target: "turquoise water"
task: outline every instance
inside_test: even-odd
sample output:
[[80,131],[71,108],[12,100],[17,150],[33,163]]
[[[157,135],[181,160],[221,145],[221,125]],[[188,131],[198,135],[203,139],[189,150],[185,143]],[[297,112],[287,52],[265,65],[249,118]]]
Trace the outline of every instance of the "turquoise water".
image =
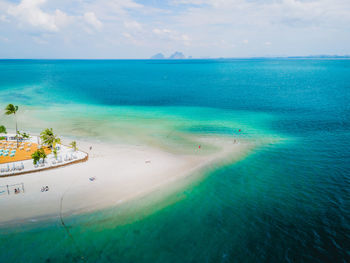
[[[0,262],[266,262],[350,262],[350,60],[292,60],[264,59],[259,60],[114,61],[52,61],[48,60],[0,61],[0,106],[12,102],[20,105],[19,128],[35,132],[48,125],[63,135],[103,140],[106,135],[112,140],[156,145],[170,150],[183,151],[190,149],[197,135],[222,135],[249,139],[259,146],[237,163],[213,166],[207,173],[166,195],[154,194],[142,200],[136,200],[122,206],[86,215],[66,218],[73,238],[69,238],[57,219],[38,224],[13,226],[0,229]],[[1,116],[0,121],[10,128],[15,126],[11,118]]]

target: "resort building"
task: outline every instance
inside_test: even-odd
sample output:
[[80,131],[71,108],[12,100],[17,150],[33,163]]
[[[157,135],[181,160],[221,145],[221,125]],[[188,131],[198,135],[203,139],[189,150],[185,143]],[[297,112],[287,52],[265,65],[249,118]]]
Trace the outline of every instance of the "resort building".
[[[40,138],[37,136],[32,136],[29,138],[24,138],[18,135],[18,142],[15,134],[0,134],[0,177],[15,175],[50,169],[87,160],[88,154],[81,151],[75,150],[71,147],[60,144],[56,144],[56,155],[51,148],[40,144]],[[31,155],[39,149],[43,149],[47,157],[43,159],[41,158],[35,165]]]

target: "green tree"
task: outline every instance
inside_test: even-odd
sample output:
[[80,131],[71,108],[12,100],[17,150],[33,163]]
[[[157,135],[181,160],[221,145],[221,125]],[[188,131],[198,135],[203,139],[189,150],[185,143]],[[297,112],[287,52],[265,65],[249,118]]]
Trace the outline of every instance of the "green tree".
[[72,141],[70,144],[70,146],[75,150],[73,151],[77,151],[77,145],[76,141]]
[[6,134],[7,133],[6,128],[5,126],[1,125],[0,128],[0,133],[2,133]]
[[55,159],[57,159],[57,155],[58,153],[56,148],[54,148],[53,151]]
[[43,148],[39,148],[41,149],[37,149],[31,156],[33,160],[33,164],[37,164],[41,158],[42,159],[45,160],[45,159],[47,156]]
[[[16,106],[12,104],[8,104],[5,109],[5,114],[7,115],[11,115],[13,114],[15,118],[16,126],[16,136],[18,132],[17,125],[17,119],[16,114],[18,110],[18,106]],[[17,145],[18,148],[18,137],[16,137]]]
[[30,137],[30,135],[24,132],[22,134],[19,130],[18,132],[18,136],[19,136],[25,139],[29,139]]
[[52,128],[48,128],[46,129],[40,133],[40,137],[42,141],[45,145],[47,145],[51,148],[55,147],[57,143],[61,143],[61,139],[55,134],[54,135],[53,130]]

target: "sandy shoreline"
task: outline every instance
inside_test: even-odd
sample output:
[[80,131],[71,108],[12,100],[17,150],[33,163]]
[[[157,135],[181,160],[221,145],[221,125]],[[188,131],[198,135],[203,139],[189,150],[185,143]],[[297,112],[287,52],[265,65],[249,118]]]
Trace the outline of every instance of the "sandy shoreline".
[[[66,216],[79,213],[88,212],[116,205],[148,194],[160,188],[173,183],[182,177],[190,175],[220,160],[227,158],[238,158],[246,153],[253,146],[247,143],[233,143],[233,139],[219,138],[205,138],[199,139],[217,148],[218,150],[207,152],[203,148],[196,148],[192,153],[180,154],[171,153],[154,147],[116,144],[110,145],[102,143],[82,141],[77,143],[80,149],[89,152],[89,161],[43,172],[21,175],[12,177],[0,178],[0,186],[18,184],[23,184],[25,193],[0,196],[0,207],[1,211],[0,226],[17,222],[32,222],[44,218],[59,217],[61,213]],[[42,192],[41,188],[48,186],[49,190]],[[91,145],[93,150],[88,150]],[[92,176],[95,180],[91,181]]]

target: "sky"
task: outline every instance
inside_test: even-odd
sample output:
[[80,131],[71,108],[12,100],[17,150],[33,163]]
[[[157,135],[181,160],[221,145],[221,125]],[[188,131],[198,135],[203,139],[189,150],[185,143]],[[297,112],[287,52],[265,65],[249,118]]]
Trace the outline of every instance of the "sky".
[[343,55],[350,54],[350,0],[162,0],[11,0],[0,0],[0,58],[39,58],[128,59],[147,58],[161,51],[167,57],[177,50],[195,58],[282,56],[329,55]]

